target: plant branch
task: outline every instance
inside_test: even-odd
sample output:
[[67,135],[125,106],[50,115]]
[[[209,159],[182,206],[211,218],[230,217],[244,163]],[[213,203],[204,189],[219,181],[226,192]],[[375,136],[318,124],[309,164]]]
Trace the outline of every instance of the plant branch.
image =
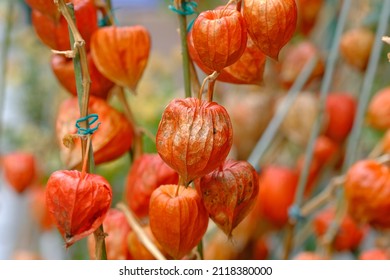
[[[66,5],[64,0],[53,0],[66,20],[68,25],[72,52],[74,53],[74,59],[73,57],[77,92],[80,111],[80,118],[85,118],[88,114],[89,93],[91,81],[88,66],[86,49],[84,40],[80,34],[76,26],[74,13],[73,4]],[[105,260],[107,259],[105,243],[105,235],[102,224],[101,226],[94,232],[95,244],[95,258],[98,260]],[[92,171],[94,164],[92,144],[84,138],[81,138],[82,148],[82,162],[88,162],[85,170],[89,173],[93,173]],[[79,125],[84,128],[89,128],[88,120],[86,120]],[[90,147],[87,147],[88,143]],[[85,152],[89,151],[88,154]]]

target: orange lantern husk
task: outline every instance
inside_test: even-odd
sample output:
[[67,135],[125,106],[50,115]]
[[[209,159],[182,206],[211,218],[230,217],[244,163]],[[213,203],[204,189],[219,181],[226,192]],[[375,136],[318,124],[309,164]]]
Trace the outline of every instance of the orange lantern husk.
[[66,247],[69,247],[79,240],[86,237],[92,233],[102,224],[111,204],[112,198],[112,192],[111,187],[107,180],[101,176],[77,171],[59,170],[51,174],[46,185],[46,203],[53,220],[62,236],[65,241]]
[[196,190],[188,187],[173,185],[163,185],[156,189],[152,194],[150,201],[149,217],[151,230],[156,239],[165,251],[172,257],[176,259],[181,259],[192,251],[192,250],[201,240],[207,229],[209,219],[207,211],[199,195]]
[[196,178],[207,174],[219,166],[226,158],[231,148],[233,140],[233,133],[230,118],[225,108],[215,102],[204,101],[197,98],[173,99],[165,109],[159,124],[156,139],[156,145],[157,151],[163,160],[171,167],[178,172],[182,178],[184,183],[187,184]]
[[151,45],[151,40],[149,31],[145,27],[138,25],[133,26],[122,26],[124,27],[110,26],[101,28],[93,34],[91,41],[91,54],[97,68],[101,73],[116,84],[123,87],[127,87],[135,93],[138,83],[142,76],[148,61]]

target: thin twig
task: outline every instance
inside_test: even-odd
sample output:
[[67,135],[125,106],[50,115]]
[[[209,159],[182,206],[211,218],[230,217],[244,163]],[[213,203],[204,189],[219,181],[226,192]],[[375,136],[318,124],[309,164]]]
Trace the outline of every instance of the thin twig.
[[117,208],[121,210],[125,215],[130,226],[140,241],[154,257],[158,260],[163,260],[167,259],[164,256],[156,246],[149,238],[145,233],[142,227],[139,223],[136,218],[130,210],[124,203],[121,202],[117,204]]

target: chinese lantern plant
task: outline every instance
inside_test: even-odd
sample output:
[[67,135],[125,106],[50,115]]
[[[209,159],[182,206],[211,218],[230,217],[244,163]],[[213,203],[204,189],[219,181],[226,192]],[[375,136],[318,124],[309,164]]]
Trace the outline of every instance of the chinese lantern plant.
[[241,13],[236,10],[229,8],[204,11],[198,15],[193,25],[191,33],[192,41],[194,52],[202,63],[204,65],[209,69],[219,72],[226,67],[237,61],[245,51],[247,43],[247,33],[245,23]]
[[168,184],[178,184],[178,174],[164,162],[158,154],[143,154],[134,161],[127,175],[125,190],[126,201],[132,211],[140,218],[144,218],[148,216],[150,198],[153,191],[161,185]]
[[255,215],[260,219],[265,219],[275,228],[282,228],[288,221],[288,211],[293,202],[295,193],[297,187],[299,176],[297,170],[282,166],[271,165],[265,167],[261,172],[259,176],[259,193],[257,198],[256,205],[253,211],[253,215]]
[[[53,54],[51,60],[51,67],[57,79],[64,88],[70,93],[75,96],[77,96],[77,91],[76,84],[73,61],[67,58],[62,55]],[[114,83],[102,75],[96,67],[94,63],[90,53],[88,53],[87,56],[89,73],[91,78],[90,95],[102,98],[107,99],[109,92],[112,87],[113,89]]]
[[351,93],[345,92],[333,92],[327,96],[326,105],[326,115],[324,125],[324,135],[328,136],[331,139],[336,142],[341,143],[347,138],[352,128],[355,117],[357,106],[357,102],[355,98]]
[[375,35],[373,31],[366,27],[359,27],[346,31],[341,38],[340,45],[340,53],[342,57],[347,64],[360,71],[365,71],[368,64],[368,62],[375,39]]
[[20,151],[16,151],[3,155],[1,158],[1,164],[4,171],[4,176],[6,180],[15,191],[20,194],[24,192],[29,186],[31,186],[36,178],[37,174],[36,158],[32,153]]
[[230,238],[234,229],[247,215],[252,209],[256,201],[259,190],[258,176],[254,168],[247,161],[242,161],[227,160],[220,167],[208,174],[202,177],[196,183],[198,192],[199,192],[210,217],[223,232]]
[[156,136],[156,145],[157,151],[163,160],[181,176],[182,184],[188,185],[192,181],[197,178],[205,175],[217,168],[221,162],[225,160],[232,146],[232,125],[228,113],[224,107],[215,102],[202,100],[190,97],[182,99],[178,98],[171,101],[165,109],[159,124]]
[[[44,45],[54,50],[63,51],[69,50],[71,46],[69,36],[68,24],[66,20],[62,15],[57,18],[54,18],[37,10],[33,9],[32,14],[32,23],[37,36]],[[91,36],[98,28],[97,17],[97,10],[93,0],[72,0],[71,2],[74,6],[75,15],[77,27],[82,37],[85,41],[86,48],[89,49]]]
[[150,199],[149,216],[151,230],[154,236],[165,252],[175,259],[181,259],[191,252],[196,245],[200,242],[207,229],[209,218],[207,210],[204,206],[200,196],[196,190],[192,188],[179,185],[163,185],[154,190]]
[[[114,160],[125,154],[131,148],[133,139],[134,131],[133,125],[129,122],[123,114],[112,107],[108,102],[103,99],[91,96],[88,107],[91,114],[97,114],[101,123],[98,130],[92,136],[93,140],[92,143],[94,154],[94,158],[96,165]],[[81,155],[81,140],[77,137],[69,136],[77,134],[77,129],[74,125],[80,116],[77,97],[72,97],[63,101],[60,105],[56,122],[57,137],[60,145],[61,157],[66,166],[70,168],[80,167],[82,158]],[[64,138],[67,139],[71,137],[70,145],[65,146],[63,142]]]
[[254,42],[263,52],[265,54],[275,60],[278,60],[279,52],[290,40],[293,36],[297,25],[297,8],[295,0],[245,0],[243,3],[243,15],[249,35]]
[[388,193],[390,192],[389,176],[390,170],[386,164],[382,164],[370,159],[365,159],[357,162],[348,170],[344,187],[345,191],[345,195],[348,205],[348,212],[353,219],[360,223],[365,223],[370,225],[376,229],[388,229],[390,226],[390,218],[387,214],[390,209],[390,201]]
[[367,117],[368,124],[372,127],[378,130],[382,131],[386,130],[390,128],[389,107],[390,109],[390,87],[385,87],[376,92],[370,102],[368,106]]
[[72,245],[79,240],[86,237],[95,231],[102,224],[111,205],[112,197],[112,192],[111,187],[107,180],[99,175],[87,173],[83,170],[82,172],[75,170],[59,170],[51,174],[47,182],[46,189],[46,203],[50,213],[67,247]]
[[148,62],[151,45],[151,40],[149,32],[144,26],[138,25],[133,26],[109,26],[100,28],[92,35],[91,42],[91,52],[93,60],[98,70],[106,77],[121,87],[127,87],[135,93],[139,81],[142,76]]
[[297,0],[296,2],[298,10],[297,30],[305,36],[309,36],[316,24],[322,9],[324,5],[325,0]]
[[[58,20],[61,14],[60,13],[54,1],[40,0],[25,0],[26,4],[32,9],[39,11],[41,13],[51,17],[54,20]],[[65,0],[66,3],[70,2],[70,0]]]
[[[365,232],[363,228],[358,225],[348,214],[342,219],[340,227],[333,241],[332,246],[335,250],[340,251],[354,250],[358,247],[365,236]],[[326,232],[328,228],[331,223],[335,218],[335,208],[329,207],[316,214],[313,221],[314,231],[318,238],[321,238]]]

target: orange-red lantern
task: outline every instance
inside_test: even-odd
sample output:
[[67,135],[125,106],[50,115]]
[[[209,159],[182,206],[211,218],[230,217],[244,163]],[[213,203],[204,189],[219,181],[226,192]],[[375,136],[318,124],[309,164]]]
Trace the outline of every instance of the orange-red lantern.
[[4,176],[7,181],[14,190],[19,194],[25,191],[26,188],[30,186],[34,181],[36,177],[37,168],[36,163],[36,159],[34,155],[30,153],[26,152],[16,151],[18,152],[12,152],[5,155],[1,159],[4,172]]
[[135,92],[138,83],[142,76],[148,61],[151,45],[151,40],[149,32],[144,26],[137,25],[135,26],[122,26],[124,27],[110,26],[101,28],[93,34],[91,41],[91,54],[96,66],[102,74],[115,83],[119,85],[130,89]]
[[220,72],[221,70],[237,61],[241,56],[245,50],[247,43],[247,33],[245,23],[241,13],[233,9],[227,8],[225,9],[218,9],[205,11],[199,14],[193,25],[191,33],[193,43],[193,47],[198,57],[203,64],[211,70]]
[[46,200],[47,206],[58,229],[66,243],[67,248],[76,242],[92,233],[102,224],[111,204],[112,198],[112,192],[111,187],[107,180],[101,176],[93,174],[83,173],[76,170],[68,171],[67,169],[53,172],[48,180],[46,188]]
[[292,37],[295,31],[297,22],[297,8],[295,0],[245,0],[243,3],[243,14],[249,35],[257,46],[268,56],[276,60],[278,60],[279,53],[283,46],[287,44]]
[[240,161],[228,160],[219,167],[219,168],[204,176],[197,182],[197,188],[210,217],[225,234],[230,237],[234,228],[244,219],[255,204],[259,190],[258,176],[254,168],[247,161]]
[[176,259],[181,259],[192,251],[192,250],[201,240],[207,229],[209,217],[207,212],[199,195],[195,189],[188,187],[173,185],[163,185],[156,189],[152,194],[150,201],[150,206],[149,213],[151,230],[156,239],[165,251],[172,257]]
[[[88,110],[90,114],[97,114],[99,118],[100,126],[92,135],[92,145],[94,153],[94,158],[96,165],[114,160],[125,154],[131,148],[134,134],[133,127],[123,114],[119,112],[111,106],[103,99],[91,96],[89,102]],[[68,168],[80,167],[82,158],[81,145],[81,140],[75,137],[73,145],[66,147],[63,143],[64,136],[77,133],[76,122],[80,116],[77,97],[73,97],[63,101],[59,109],[56,124],[57,137],[60,144],[61,158]]]
[[[53,54],[51,61],[51,67],[57,79],[64,88],[70,93],[75,96],[77,96],[77,92],[73,60],[65,57],[61,55]],[[114,83],[101,74],[96,67],[89,52],[87,56],[89,74],[91,79],[90,89],[89,94],[101,98],[106,99],[111,89],[114,85]]]
[[149,204],[151,195],[154,190],[161,185],[168,184],[178,184],[178,174],[164,162],[158,154],[144,154],[137,158],[134,162],[129,170],[127,177],[125,190],[127,202],[130,208],[139,218],[146,217],[149,212]]
[[[53,19],[51,16],[44,14],[37,10],[32,10],[32,22],[35,32],[42,43],[52,49],[61,51],[70,50],[71,46],[69,36],[68,24],[66,20],[62,15],[57,19]],[[74,6],[76,25],[80,34],[85,42],[87,51],[89,49],[91,36],[98,29],[97,16],[97,10],[93,0],[71,0]]]
[[157,131],[156,140],[156,144],[157,150],[163,160],[170,166],[179,173],[182,178],[184,183],[186,184],[198,177],[204,176],[219,166],[226,158],[231,148],[233,139],[232,125],[228,114],[225,108],[215,102],[210,102],[193,98],[173,99],[165,109]]
[[346,180],[344,185],[345,191],[345,196],[348,203],[348,212],[350,216],[360,223],[367,223],[375,228],[384,229],[388,229],[390,226],[390,216],[387,214],[390,210],[390,196],[388,195],[390,192],[390,170],[388,166],[379,163],[373,160],[367,159],[358,162],[351,166],[346,175]]

